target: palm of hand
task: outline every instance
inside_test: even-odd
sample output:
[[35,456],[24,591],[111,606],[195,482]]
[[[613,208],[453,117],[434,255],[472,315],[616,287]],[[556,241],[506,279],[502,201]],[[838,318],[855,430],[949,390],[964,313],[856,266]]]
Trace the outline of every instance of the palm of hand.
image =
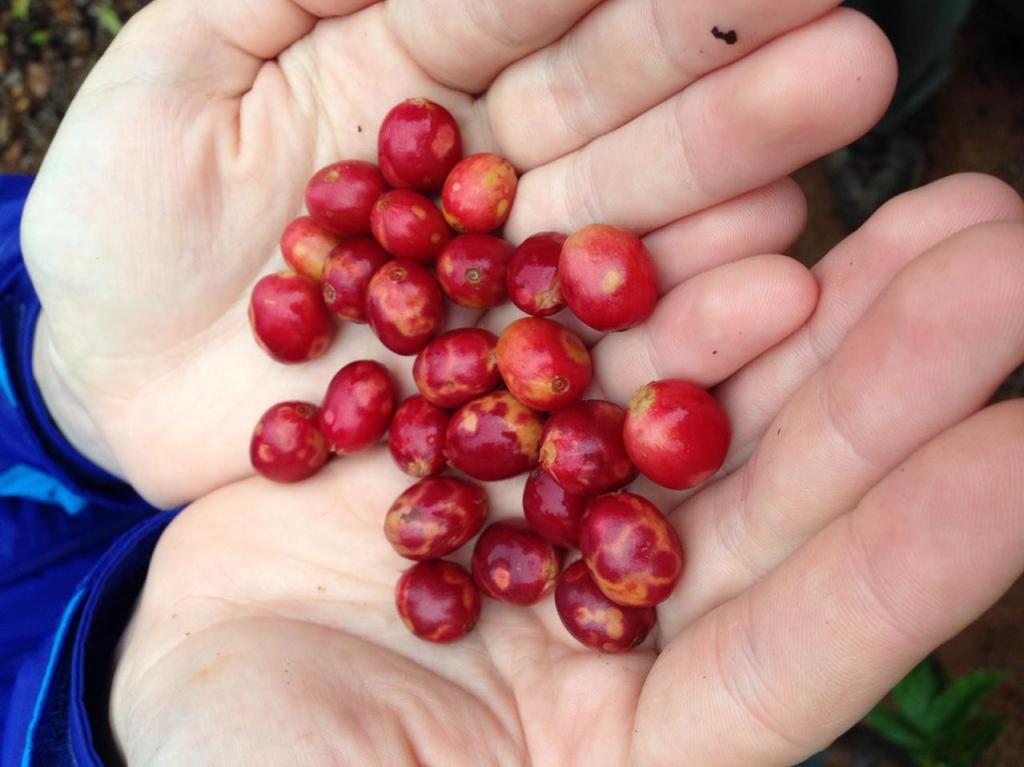
[[[319,167],[340,157],[367,156],[375,152],[376,126],[390,105],[411,94],[431,94],[460,114],[472,140],[480,143],[480,128],[469,97],[439,86],[408,61],[372,10],[356,18],[325,22],[262,70],[241,105],[241,124],[229,105],[211,105],[201,92],[179,99],[159,88],[130,83],[80,99],[69,119],[81,115],[78,131],[65,133],[40,180],[29,220],[63,220],[62,227],[30,227],[26,234],[37,282],[44,288],[70,283],[87,288],[71,306],[49,312],[49,326],[67,366],[75,370],[81,394],[122,472],[158,503],[176,503],[250,473],[244,451],[248,433],[262,411],[276,400],[296,398],[318,401],[331,374],[350,360],[383,356],[398,368],[405,362],[384,351],[365,327],[346,326],[330,353],[313,364],[287,368],[272,362],[254,346],[244,310],[253,281],[281,264],[277,244],[283,224],[297,214],[306,179]],[[98,189],[73,202],[47,188],[57,165],[61,176],[93,177],[97,166],[109,174]],[[65,259],[54,255],[73,251],[63,240],[89,231],[89,250]],[[151,451],[157,443],[164,456],[185,462],[170,476]],[[322,92],[340,93],[339,98],[317,99]]]
[[[656,657],[651,648],[613,657],[585,651],[562,628],[549,597],[533,608],[514,608],[487,600],[479,625],[469,636],[451,645],[432,645],[412,637],[396,617],[393,592],[399,572],[409,564],[394,553],[382,535],[382,512],[408,480],[395,469],[386,450],[379,448],[349,460],[335,462],[314,479],[295,487],[270,486],[258,478],[239,483],[191,506],[168,530],[151,565],[146,593],[128,634],[112,697],[113,723],[129,764],[184,763],[209,753],[225,764],[523,764],[627,764],[640,690]],[[494,517],[515,514],[522,481],[509,481],[489,486]],[[151,712],[161,708],[170,688],[175,696],[173,723],[144,725]]]

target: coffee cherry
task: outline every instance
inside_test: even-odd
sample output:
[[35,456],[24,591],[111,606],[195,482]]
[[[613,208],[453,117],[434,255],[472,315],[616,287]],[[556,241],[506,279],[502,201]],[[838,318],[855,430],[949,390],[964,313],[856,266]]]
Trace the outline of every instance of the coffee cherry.
[[558,581],[555,592],[556,609],[563,624],[574,637],[587,647],[608,653],[626,652],[641,644],[656,622],[656,612],[652,607],[638,608],[620,606],[609,600],[595,584],[584,562],[578,560],[564,571]]
[[341,368],[331,381],[320,409],[320,428],[332,451],[339,454],[357,452],[378,442],[387,430],[394,410],[396,398],[396,387],[392,376],[384,366],[374,361],[355,361]]
[[412,633],[423,640],[439,643],[448,643],[463,637],[472,630],[478,619],[481,605],[479,592],[468,572],[457,564],[441,560],[433,560],[418,563],[404,572],[396,585],[395,598],[397,610],[403,622]]
[[507,265],[513,251],[511,244],[497,237],[483,234],[467,234],[454,238],[442,251],[437,263],[437,278],[444,292],[456,304],[472,308],[494,308],[505,302],[507,298],[506,277]]
[[561,568],[561,557],[554,547],[519,520],[498,521],[489,526],[478,539],[472,557],[472,573],[477,584],[483,593],[497,600],[524,606],[537,602],[553,588]]
[[442,193],[442,209],[448,222],[455,231],[483,233],[491,232],[503,226],[510,213],[517,189],[518,179],[515,169],[507,160],[490,153],[469,155],[454,167],[445,181]]
[[516,248],[509,263],[507,273],[507,290],[512,302],[521,310],[530,315],[542,317],[554,314],[566,307],[558,275],[558,266],[561,250],[567,236],[558,233],[548,232],[531,236]]
[[407,188],[425,192],[434,192],[440,189],[449,173],[462,156],[462,143],[460,130],[453,116],[443,107],[425,98],[413,98],[398,104],[385,117],[380,129],[378,141],[378,154],[381,171],[388,182],[396,188]]
[[501,383],[495,353],[498,338],[488,331],[476,328],[461,328],[443,334],[430,341],[417,357],[413,369],[413,375],[420,393],[431,403],[444,408],[457,408],[477,397],[495,389]]
[[669,597],[680,577],[683,564],[683,550],[677,534],[669,522],[651,502],[639,495],[620,492],[598,497],[591,501],[578,529],[580,550],[595,582],[607,597],[618,604],[634,607],[654,606]]
[[371,279],[367,291],[366,312],[370,325],[384,346],[397,354],[410,355],[418,353],[439,330],[443,322],[443,299],[436,281],[424,267],[416,261],[403,259],[390,262],[379,269]]
[[277,361],[285,363],[300,363],[321,356],[328,348],[336,332],[336,327],[324,303],[319,285],[313,279],[291,272],[280,272],[262,277],[253,288],[249,309],[249,321],[258,345]]
[[638,390],[630,400],[624,425],[624,438],[627,451],[639,470],[659,485],[675,489],[685,489],[696,486],[713,475],[723,465],[731,440],[731,429],[728,417],[722,407],[708,392],[689,382],[677,380],[652,382]]
[[636,472],[626,453],[622,435],[625,412],[613,403],[599,400],[587,400],[570,405],[554,413],[546,425],[541,450],[541,464],[566,491],[579,495],[595,495],[623,487],[635,478]]
[[285,259],[295,271],[317,281],[321,280],[328,256],[334,247],[339,244],[341,238],[314,222],[311,217],[303,216],[290,222],[282,235],[280,246]]
[[323,273],[322,294],[329,309],[338,317],[350,322],[363,323],[367,321],[365,310],[366,295],[370,280],[375,272],[391,259],[373,239],[361,237],[346,240],[332,250],[327,260]]
[[432,264],[451,237],[451,231],[440,212],[430,200],[415,192],[407,190],[395,190],[385,194],[378,199],[371,212],[371,229],[376,240],[388,253],[397,258],[406,258]]
[[449,413],[433,405],[420,395],[407,398],[395,412],[390,425],[388,436],[389,449],[396,464],[402,471],[416,477],[425,477],[438,474],[445,468],[444,445]]
[[654,310],[658,296],[655,270],[647,249],[636,235],[626,230],[606,225],[590,225],[571,235],[564,243],[559,262],[559,276],[562,292],[569,307],[578,318],[591,327],[600,331],[617,331],[636,326],[648,318]]
[[506,327],[499,339],[496,351],[498,367],[509,390],[523,403],[538,410],[548,411],[555,410],[578,400],[583,396],[592,379],[593,371],[590,353],[578,335],[553,320],[543,318],[530,317],[517,320]]
[[485,522],[489,509],[487,497],[483,489],[477,485],[454,477],[432,477],[420,481],[401,494],[391,507],[385,519],[384,529],[387,539],[398,554],[409,559],[426,560],[439,558],[457,550],[479,532]]
[[327,445],[318,425],[318,411],[315,405],[306,402],[290,401],[276,404],[265,412],[255,427],[250,444],[250,458],[253,466],[259,474],[273,481],[287,483],[300,481],[317,473],[330,457]]
[[578,548],[578,533],[580,521],[585,513],[589,498],[585,496],[569,493],[560,486],[548,472],[539,467],[533,470],[524,487],[523,500],[523,508],[525,519],[538,534],[555,545],[567,548]]
[[448,427],[445,450],[449,463],[456,468],[479,480],[491,481],[509,478],[536,466],[543,423],[540,414],[519,402],[509,392],[499,391],[485,395],[466,404],[453,415]]
[[371,210],[379,197],[387,191],[387,184],[376,165],[367,162],[351,160],[331,164],[318,171],[308,183],[305,196],[306,204],[310,216],[317,224],[342,237],[369,234]]

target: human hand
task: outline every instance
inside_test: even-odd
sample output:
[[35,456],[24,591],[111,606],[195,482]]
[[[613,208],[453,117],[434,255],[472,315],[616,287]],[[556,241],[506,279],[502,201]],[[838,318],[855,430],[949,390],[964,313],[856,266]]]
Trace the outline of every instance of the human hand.
[[[669,306],[719,300],[716,322],[758,326],[762,334],[748,349],[780,339],[801,320],[805,304],[749,300],[792,278],[792,265],[770,259],[750,263],[717,292],[703,297],[682,285],[693,275],[758,254],[782,252],[801,230],[805,212],[802,196],[785,174],[864,133],[882,113],[894,84],[894,63],[887,43],[870,21],[827,0],[769,3],[608,0],[504,0],[371,3],[367,0],[158,0],[130,21],[82,88],[48,156],[25,213],[24,251],[45,309],[38,327],[35,366],[44,397],[60,427],[84,454],[126,479],[154,504],[170,507],[252,474],[246,451],[251,428],[265,409],[281,399],[319,399],[333,373],[353,358],[380,357],[401,374],[410,362],[384,354],[366,327],[346,326],[327,356],[300,368],[278,366],[257,349],[247,325],[245,307],[254,280],[282,263],[276,244],[281,229],[300,209],[304,181],[318,167],[342,157],[374,158],[376,129],[388,108],[408,96],[424,95],[448,106],[464,128],[467,150],[497,149],[525,171],[507,234],[514,241],[546,229],[568,230],[597,219],[648,233]],[[713,27],[737,31],[735,45],[712,36]],[[662,324],[682,322],[666,308]]]
[[[114,734],[131,767],[162,764],[445,765],[707,765],[717,767],[790,765],[817,751],[855,723],[918,660],[981,613],[1024,571],[1024,404],[1018,401],[981,409],[1001,380],[1024,359],[1024,204],[1007,186],[986,177],[961,175],[893,200],[815,268],[821,301],[802,329],[768,352],[759,325],[788,303],[811,307],[814,288],[795,270],[783,301],[764,285],[755,311],[738,323],[720,321],[721,303],[700,299],[755,262],[740,262],[694,278],[676,291],[695,290],[689,301],[665,301],[648,327],[603,339],[606,358],[638,346],[664,351],[620,365],[600,380],[604,395],[621,401],[639,381],[679,375],[716,388],[734,424],[735,442],[726,472],[671,512],[689,556],[680,586],[658,609],[659,623],[644,647],[627,655],[603,656],[580,647],[560,625],[550,597],[529,610],[487,601],[475,632],[451,646],[430,645],[409,635],[394,610],[393,587],[403,563],[381,535],[384,509],[407,483],[382,448],[340,460],[299,486],[280,486],[252,477],[194,503],[170,525],[157,548],[138,610],[124,638],[110,703]],[[496,517],[519,514],[520,481],[488,486]]]

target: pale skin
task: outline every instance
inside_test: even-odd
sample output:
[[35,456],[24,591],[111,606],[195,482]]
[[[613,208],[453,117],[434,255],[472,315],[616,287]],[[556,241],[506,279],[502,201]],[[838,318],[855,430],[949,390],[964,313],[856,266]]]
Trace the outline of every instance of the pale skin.
[[[983,612],[1024,569],[1024,411],[1017,402],[984,409],[989,394],[1024,357],[1024,207],[1012,189],[980,175],[950,178],[895,200],[809,272],[779,255],[803,227],[804,201],[784,174],[865,132],[883,111],[896,77],[889,45],[866,19],[821,0],[788,3],[646,0],[368,2],[356,0],[158,0],[129,24],[86,84],[50,153],[25,216],[25,253],[45,308],[37,333],[36,375],[57,421],[77,446],[163,507],[194,501],[162,538],[115,670],[110,715],[116,742],[129,765],[789,765],[820,749],[859,719],[916,661]],[[646,233],[665,296],[646,326],[594,342],[598,394],[620,402],[649,379],[680,376],[717,389],[736,430],[727,472],[689,498],[654,492],[688,547],[687,571],[647,645],[629,656],[604,656],[584,650],[559,626],[550,598],[531,610],[486,603],[478,630],[453,646],[437,647],[413,639],[394,614],[392,587],[404,564],[382,536],[384,510],[409,483],[380,448],[339,460],[304,485],[279,487],[252,475],[246,455],[249,432],[261,412],[278,399],[319,399],[329,377],[346,361],[370,357],[386,362],[410,392],[409,360],[383,354],[364,327],[347,326],[324,360],[297,369],[276,365],[255,348],[245,320],[245,301],[255,278],[281,264],[275,239],[300,208],[304,178],[337,157],[373,157],[376,126],[390,105],[412,94],[435,98],[454,110],[471,150],[499,150],[525,172],[508,237],[605,220]],[[521,482],[489,487],[495,517],[516,515]],[[452,317],[500,329],[514,314]],[[732,47],[710,36],[711,26],[738,30]]]

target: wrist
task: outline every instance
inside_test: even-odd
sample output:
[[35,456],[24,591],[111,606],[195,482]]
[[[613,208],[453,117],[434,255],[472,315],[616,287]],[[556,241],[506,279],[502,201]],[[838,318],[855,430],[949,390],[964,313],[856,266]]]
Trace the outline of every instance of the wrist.
[[85,458],[105,471],[119,477],[123,476],[115,455],[102,435],[83,398],[72,383],[69,367],[60,356],[53,343],[45,312],[41,312],[36,325],[32,353],[32,372],[41,396],[51,419],[69,443]]

